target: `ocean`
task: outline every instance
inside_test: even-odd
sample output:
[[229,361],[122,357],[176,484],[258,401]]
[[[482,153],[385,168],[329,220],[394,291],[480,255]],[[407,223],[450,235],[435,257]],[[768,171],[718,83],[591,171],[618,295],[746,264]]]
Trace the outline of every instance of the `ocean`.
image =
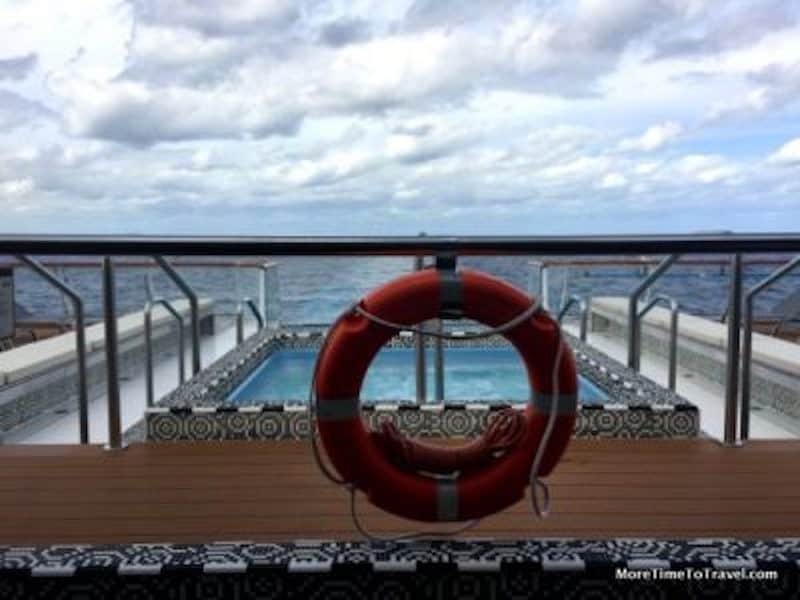
[[[277,276],[270,281],[270,318],[287,324],[324,323],[332,321],[338,314],[371,289],[413,268],[413,258],[355,257],[281,257],[272,260],[278,263]],[[685,312],[716,318],[724,312],[728,296],[728,269],[717,266],[673,266],[652,290],[676,298]],[[568,270],[553,268],[550,277],[550,298],[552,306],[557,306],[566,295],[627,295],[642,278],[641,267],[574,267]],[[219,267],[181,267],[180,270],[201,296],[215,298],[218,314],[232,314],[238,299],[247,296],[258,299],[260,271]],[[63,299],[35,274],[26,269],[17,269],[15,276],[16,302],[31,318],[62,320],[67,313]],[[158,271],[120,266],[117,270],[117,307],[119,313],[141,310],[146,298],[144,280],[146,272],[151,272],[156,294],[168,298],[181,298],[179,290]],[[458,264],[492,273],[525,290],[534,291],[538,286],[536,271],[530,264],[532,257],[464,257]],[[58,271],[85,299],[87,315],[90,320],[101,319],[100,269],[69,268]],[[800,272],[789,276],[759,296],[756,314],[768,314],[774,305],[800,286]],[[746,270],[745,287],[753,285],[776,267],[771,265],[753,265]]]

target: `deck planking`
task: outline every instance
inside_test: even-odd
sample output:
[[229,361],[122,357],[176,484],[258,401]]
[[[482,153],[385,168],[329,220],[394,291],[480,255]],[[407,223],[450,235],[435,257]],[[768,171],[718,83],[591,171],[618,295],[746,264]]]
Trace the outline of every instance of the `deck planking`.
[[[351,521],[348,494],[325,480],[314,465],[308,442],[293,441],[233,442],[138,443],[122,451],[108,452],[97,446],[0,446],[0,544],[116,543],[157,542],[192,543],[239,540],[260,541],[289,541],[299,539],[359,539]],[[753,441],[740,448],[726,448],[710,440],[573,440],[565,457],[549,479],[554,507],[548,520],[536,520],[526,500],[484,521],[464,535],[473,538],[577,537],[581,538],[652,537],[662,538],[729,537],[752,539],[800,536],[800,441]],[[361,498],[359,509],[365,524],[376,533],[391,534],[427,528],[380,512]]]

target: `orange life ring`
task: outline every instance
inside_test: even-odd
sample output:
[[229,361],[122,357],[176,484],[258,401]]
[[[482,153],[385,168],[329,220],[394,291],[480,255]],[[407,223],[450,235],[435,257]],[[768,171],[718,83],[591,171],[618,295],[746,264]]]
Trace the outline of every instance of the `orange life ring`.
[[[331,329],[318,358],[315,385],[318,426],[324,449],[342,478],[363,492],[374,505],[399,516],[420,521],[459,521],[481,518],[504,509],[520,500],[525,493],[533,460],[548,421],[552,404],[553,376],[559,342],[563,346],[557,376],[559,394],[556,419],[538,475],[547,475],[558,462],[569,442],[576,417],[578,386],[577,371],[573,355],[552,317],[542,310],[503,334],[519,352],[525,365],[532,391],[531,399],[523,413],[527,424],[525,435],[510,451],[478,470],[462,473],[459,477],[447,479],[401,469],[391,460],[361,417],[359,396],[364,377],[374,357],[396,331],[353,311],[339,320]],[[459,305],[464,316],[494,328],[503,325],[532,307],[532,300],[526,294],[497,278],[472,270],[453,272],[425,269],[398,278],[368,294],[359,304],[365,311],[386,321],[412,326],[437,317]]]

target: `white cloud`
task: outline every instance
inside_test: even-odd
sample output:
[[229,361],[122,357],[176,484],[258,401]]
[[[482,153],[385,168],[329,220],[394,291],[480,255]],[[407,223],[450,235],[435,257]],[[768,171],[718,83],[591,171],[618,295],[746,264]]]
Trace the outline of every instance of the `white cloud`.
[[[197,207],[246,228],[290,226],[299,234],[324,210],[359,205],[360,221],[324,218],[318,227],[370,227],[378,221],[419,231],[419,219],[448,213],[481,225],[505,214],[517,228],[536,227],[535,220],[510,217],[540,208],[570,217],[591,215],[587,228],[604,218],[614,226],[630,214],[663,211],[675,206],[726,206],[726,211],[707,210],[725,217],[758,197],[759,208],[796,206],[794,170],[764,167],[798,163],[797,142],[784,139],[800,114],[800,57],[798,8],[773,0],[755,5],[737,0],[550,0],[544,2],[456,0],[332,1],[88,0],[67,6],[42,0],[29,0],[0,6],[0,37],[13,53],[0,54],[0,182],[8,199],[15,193],[19,206],[37,206],[36,214],[125,213],[118,226],[128,229],[173,224]],[[271,209],[269,222],[251,217],[266,206]],[[777,148],[767,159],[763,147]]]
[[607,157],[599,156],[581,156],[567,162],[560,162],[544,168],[538,172],[538,176],[552,180],[556,180],[564,182],[573,182],[591,178],[597,175],[608,167],[610,162]]
[[661,167],[661,163],[657,161],[650,161],[637,164],[634,168],[634,172],[638,175],[649,175],[657,171]]
[[153,78],[166,78],[175,76],[175,69],[188,68],[195,66],[206,69],[213,63],[217,63],[234,53],[237,48],[236,42],[230,39],[209,37],[195,30],[183,27],[173,27],[140,25],[134,31],[129,50],[131,63],[127,69],[129,74],[136,75],[139,68],[143,70],[142,76]]
[[609,173],[604,176],[599,185],[600,189],[616,189],[624,187],[628,184],[627,178],[622,174],[614,172],[615,173]]
[[192,167],[197,170],[207,170],[212,163],[213,153],[207,149],[199,149],[192,154],[191,161]]
[[14,179],[0,182],[0,196],[9,198],[13,201],[19,198],[28,196],[35,189],[35,182],[30,178],[25,178],[23,179]]
[[682,134],[683,130],[682,126],[678,123],[673,121],[670,121],[649,127],[641,136],[634,138],[627,138],[620,143],[620,148],[624,150],[638,150],[649,152],[661,149],[666,145],[674,141]]
[[379,163],[379,159],[373,154],[362,149],[340,150],[332,152],[316,160],[304,160],[282,166],[276,169],[268,169],[268,173],[278,180],[283,179],[292,186],[328,185],[346,179],[360,175]]
[[784,165],[793,165],[800,164],[800,138],[796,138],[787,142],[768,158],[769,162]]
[[720,155],[687,155],[680,159],[674,164],[675,170],[680,175],[704,184],[711,184],[730,179],[737,175],[739,171],[737,167]]

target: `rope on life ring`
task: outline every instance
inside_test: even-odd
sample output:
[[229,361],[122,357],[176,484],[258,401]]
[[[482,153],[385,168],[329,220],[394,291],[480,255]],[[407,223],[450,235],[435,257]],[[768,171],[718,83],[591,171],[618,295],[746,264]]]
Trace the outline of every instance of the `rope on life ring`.
[[[558,323],[522,292],[498,279],[476,271],[445,273],[426,268],[383,285],[340,316],[332,325],[316,361],[309,398],[315,424],[311,436],[315,457],[324,475],[338,485],[346,485],[351,493],[351,512],[357,529],[370,538],[359,523],[355,509],[355,491],[361,490],[380,508],[407,518],[425,521],[470,521],[465,528],[519,500],[530,485],[532,508],[539,518],[546,516],[549,509],[549,491],[540,477],[550,473],[568,444],[574,424],[577,404],[577,372],[573,356],[562,336]],[[514,411],[516,418],[501,414],[478,440],[460,448],[444,448],[407,439],[394,427],[383,423],[379,432],[368,431],[360,415],[359,393],[363,378],[375,354],[397,331],[410,331],[430,336],[455,339],[477,339],[501,333],[521,352],[532,388],[531,400],[524,412]],[[422,329],[417,324],[445,313],[452,316],[455,307],[461,315],[488,324],[490,329],[466,336]],[[339,476],[333,474],[321,459],[315,433],[317,426],[324,447]]]

